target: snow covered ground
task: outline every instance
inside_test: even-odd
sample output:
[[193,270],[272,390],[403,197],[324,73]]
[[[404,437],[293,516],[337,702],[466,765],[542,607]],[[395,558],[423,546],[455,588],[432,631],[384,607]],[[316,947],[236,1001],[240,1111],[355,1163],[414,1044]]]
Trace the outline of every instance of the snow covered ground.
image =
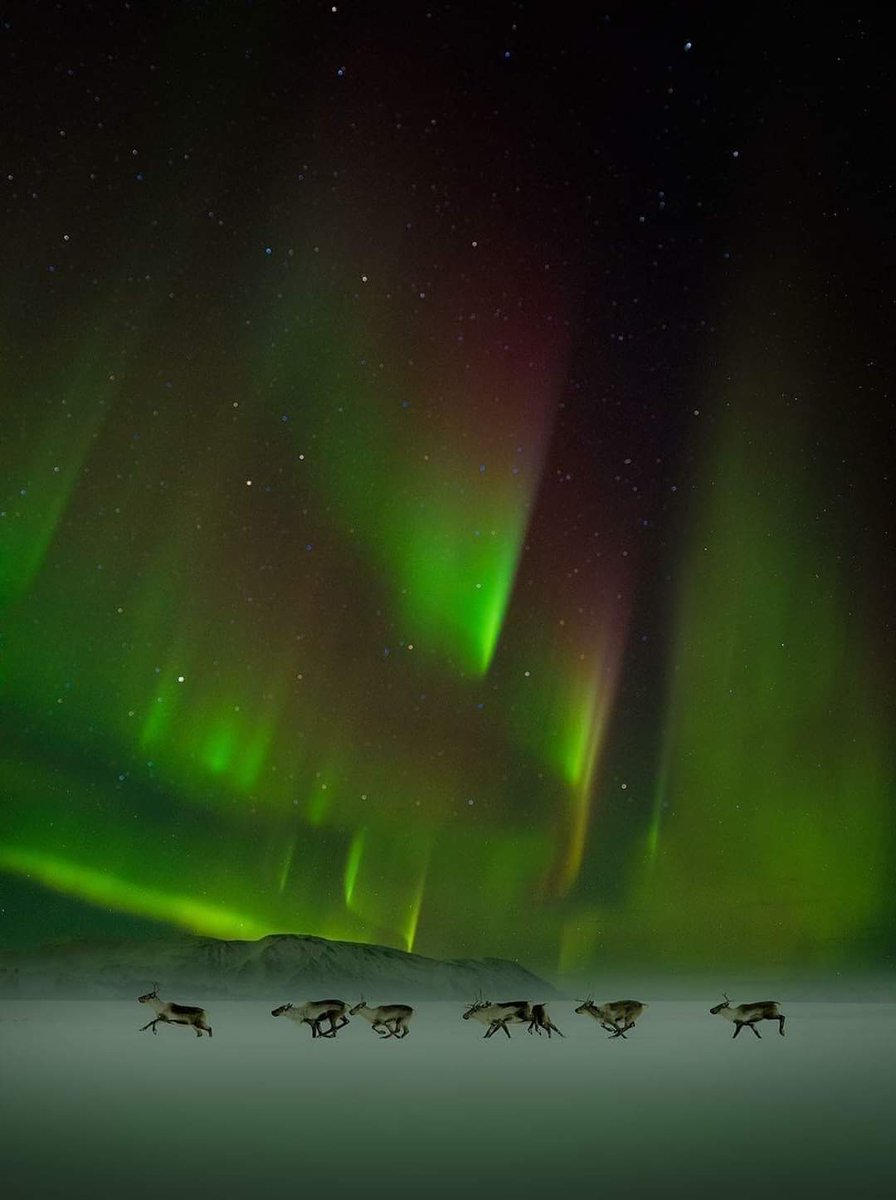
[[566,1039],[529,1036],[523,1026],[483,1041],[483,1026],[461,1020],[459,1003],[419,1004],[408,1038],[381,1040],[358,1018],[335,1039],[312,1040],[309,1030],[270,1016],[271,1003],[222,1001],[207,1005],[215,1037],[198,1039],[189,1029],[160,1025],[158,1035],[136,1032],[153,1015],[138,1003],[0,1000],[0,1176],[5,1197],[18,1198],[256,1198],[270,1200],[318,1192],[334,1197],[632,1197],[658,1194],[675,1197],[826,1196],[881,1197],[896,1187],[893,1116],[896,1111],[896,1004],[785,1003],[787,1037],[767,1022],[760,1042],[747,1029],[733,1042],[731,1024],[706,1012],[715,999],[652,1003],[629,1038],[612,1040],[569,1002],[554,1001],[549,1010]]

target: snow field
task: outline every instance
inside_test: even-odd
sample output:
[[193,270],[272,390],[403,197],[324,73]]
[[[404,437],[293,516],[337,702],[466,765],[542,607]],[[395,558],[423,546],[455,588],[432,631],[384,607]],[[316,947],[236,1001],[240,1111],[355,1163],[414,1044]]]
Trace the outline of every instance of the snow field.
[[158,1035],[137,1031],[152,1015],[144,1005],[119,1002],[0,1001],[0,1143],[6,1197],[153,1197],[280,1198],[325,1189],[330,1197],[525,1197],[587,1190],[607,1196],[747,1197],[760,1188],[770,1195],[883,1196],[893,1183],[892,1128],[896,1097],[896,1004],[785,1004],[787,1037],[765,1022],[760,1041],[745,1029],[734,1042],[731,1023],[707,1013],[715,999],[652,1003],[626,1039],[611,1039],[591,1018],[573,1015],[573,1002],[553,1001],[548,1010],[566,1038],[529,1035],[522,1025],[484,1040],[482,1024],[462,1020],[463,1003],[419,1003],[407,1039],[381,1039],[357,1018],[334,1039],[311,1039],[310,1029],[269,1014],[286,996],[272,996],[270,1002],[206,1002],[215,1037],[198,1039],[189,1028],[159,1025]]

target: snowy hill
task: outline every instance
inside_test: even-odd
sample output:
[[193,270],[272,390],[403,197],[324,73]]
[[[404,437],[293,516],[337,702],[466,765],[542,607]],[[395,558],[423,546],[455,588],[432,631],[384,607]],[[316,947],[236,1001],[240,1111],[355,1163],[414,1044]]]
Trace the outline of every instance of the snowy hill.
[[265,997],[275,1000],[307,998],[311,993],[363,994],[373,1001],[428,999],[471,999],[479,992],[490,999],[523,998],[542,1000],[557,995],[552,987],[515,962],[498,959],[440,961],[386,947],[333,941],[311,936],[273,934],[256,941],[229,941],[186,935],[143,941],[79,941],[27,951],[0,952],[0,994],[47,998],[128,997],[148,989],[158,980],[165,990],[195,997]]

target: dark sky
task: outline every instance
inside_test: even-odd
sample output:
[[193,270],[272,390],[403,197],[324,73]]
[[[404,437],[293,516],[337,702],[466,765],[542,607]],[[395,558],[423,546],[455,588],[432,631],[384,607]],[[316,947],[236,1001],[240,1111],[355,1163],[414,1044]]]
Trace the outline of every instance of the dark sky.
[[889,557],[893,267],[892,71],[881,17],[860,10],[788,5],[765,21],[735,6],[621,4],[577,14],[567,5],[220,3],[11,5],[0,27],[3,209],[0,591],[4,641],[0,936],[5,943],[172,928],[230,937],[287,931],[393,944],[440,956],[497,953],[563,972],[625,958],[678,965],[719,959],[830,966],[890,961],[895,933]]

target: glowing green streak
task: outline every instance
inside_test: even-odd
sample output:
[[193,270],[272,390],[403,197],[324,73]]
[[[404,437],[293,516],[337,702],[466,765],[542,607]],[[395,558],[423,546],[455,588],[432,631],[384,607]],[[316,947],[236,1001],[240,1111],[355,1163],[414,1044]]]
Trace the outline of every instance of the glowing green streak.
[[407,584],[398,597],[404,623],[424,645],[434,645],[444,652],[461,654],[464,667],[477,675],[484,674],[492,661],[513,586],[519,550],[525,526],[523,519],[514,522],[508,512],[502,521],[497,514],[481,516],[485,526],[498,524],[505,532],[478,536],[461,511],[449,509],[430,513],[426,522],[405,531],[405,541],[397,546],[395,567],[399,579]]
[[141,726],[139,739],[141,747],[147,749],[158,743],[179,716],[182,702],[185,695],[184,686],[177,678],[182,671],[183,656],[176,650],[169,658],[167,666],[160,674],[150,695],[146,712]]
[[667,739],[662,752],[655,790],[650,822],[647,832],[645,846],[646,859],[649,866],[653,865],[656,860],[660,844],[663,808],[668,792],[668,785],[671,753],[671,741]]
[[[27,592],[41,568],[74,493],[111,399],[112,385],[98,374],[95,362],[97,346],[85,351],[81,363],[71,364],[64,384],[46,383],[46,390],[55,400],[51,408],[44,394],[15,398],[23,413],[30,410],[34,415],[27,427],[28,439],[21,446],[8,431],[0,447],[0,466],[7,494],[0,493],[0,507],[5,514],[0,524],[0,607]],[[4,380],[4,391],[12,385]]]
[[233,759],[235,747],[235,738],[232,726],[229,722],[220,721],[206,740],[202,757],[202,761],[209,770],[216,774],[222,774],[227,770]]
[[417,888],[409,906],[408,920],[403,931],[403,937],[406,950],[411,953],[414,948],[423,900],[426,880],[426,867],[424,866]]
[[204,739],[198,756],[201,763],[212,773],[225,776],[239,791],[248,791],[254,786],[264,765],[270,739],[269,733],[258,725],[252,734],[240,728],[232,712],[215,720],[211,731]]
[[[474,426],[475,437],[470,434],[473,406],[467,392],[457,398],[456,428],[433,430],[413,407],[400,402],[416,384],[401,377],[386,379],[350,364],[381,356],[369,331],[361,329],[354,311],[327,307],[327,300],[309,296],[304,301],[315,313],[315,320],[277,334],[274,352],[266,347],[267,372],[282,386],[301,380],[304,404],[315,432],[313,446],[300,433],[302,460],[299,470],[327,500],[383,574],[401,617],[403,639],[452,659],[466,672],[482,676],[492,663],[512,591],[529,512],[539,477],[545,436],[544,421],[551,398],[521,395],[519,412],[497,415],[495,431]],[[528,443],[525,457],[509,444],[519,437]],[[527,432],[507,434],[521,424]]]
[[138,915],[167,921],[191,931],[221,938],[260,937],[269,931],[267,927],[245,915],[202,903],[187,895],[180,895],[134,884],[106,872],[88,868],[35,850],[0,845],[0,868],[27,878],[33,878],[45,885],[93,904],[107,905]]
[[294,837],[290,841],[289,846],[280,875],[278,886],[278,893],[282,894],[288,881],[292,866],[298,838]]
[[315,784],[308,799],[306,811],[308,823],[313,826],[321,826],[331,806],[331,796],[326,789],[327,785]]
[[513,734],[530,753],[537,754],[563,785],[566,839],[543,885],[551,895],[566,896],[577,880],[583,864],[592,814],[596,775],[616,688],[624,631],[618,616],[615,625],[600,631],[600,639],[586,668],[578,661],[569,662],[569,652],[554,645],[528,645],[526,662],[533,664],[521,686],[526,701],[519,700],[511,711]]
[[377,936],[376,931],[388,932],[410,949],[415,942],[424,895],[428,865],[432,848],[432,834],[416,831],[410,835],[397,836],[389,829],[367,827],[356,836],[350,848],[345,869],[344,887],[347,907],[366,921]]
[[365,834],[365,830],[362,829],[355,834],[350,845],[345,867],[344,882],[344,892],[346,907],[351,905],[353,895],[363,854]]
[[569,972],[582,967],[583,964],[594,961],[602,931],[600,915],[595,910],[583,910],[569,917],[564,921],[560,938],[557,961],[557,970],[561,972]]
[[[729,954],[734,944],[742,961],[795,958],[821,964],[847,961],[885,921],[891,894],[886,848],[890,820],[889,731],[868,651],[873,636],[864,624],[862,585],[841,578],[802,451],[802,434],[784,407],[766,413],[756,396],[778,397],[780,386],[753,376],[763,355],[757,354],[730,372],[744,382],[721,417],[702,486],[702,512],[687,549],[664,758],[646,847],[648,861],[637,906],[647,914],[659,959],[684,961]],[[782,364],[763,362],[762,371],[784,371]],[[723,905],[724,922],[712,916]]]

